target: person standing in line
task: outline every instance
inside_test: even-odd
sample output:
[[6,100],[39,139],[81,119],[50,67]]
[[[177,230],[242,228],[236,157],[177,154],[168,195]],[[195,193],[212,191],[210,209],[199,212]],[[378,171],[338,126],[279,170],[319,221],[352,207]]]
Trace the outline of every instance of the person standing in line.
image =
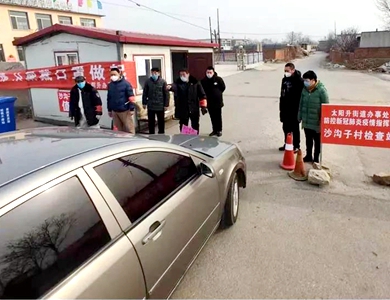
[[215,136],[222,137],[222,109],[224,105],[223,98],[223,92],[225,91],[226,87],[223,79],[216,73],[214,68],[211,66],[207,68],[205,78],[201,82],[203,88],[206,94],[207,100],[207,108],[210,115],[211,120],[212,124],[212,131],[209,136]]
[[135,129],[133,117],[134,113],[135,105],[134,106],[135,98],[133,90],[131,85],[123,76],[119,68],[115,67],[111,69],[111,81],[108,85],[107,104],[109,115],[113,119],[113,123],[116,128],[120,131],[131,133],[135,134]]
[[70,92],[69,116],[74,122],[76,127],[81,128],[100,128],[99,121],[102,115],[102,102],[100,96],[98,92],[91,84],[87,83],[84,76],[77,76],[75,79],[75,84],[72,88]]
[[191,127],[199,132],[200,127],[199,123],[200,117],[200,109],[203,115],[207,113],[207,104],[206,95],[203,88],[201,84],[195,77],[191,76],[187,69],[182,69],[179,73],[180,77],[171,85],[167,85],[167,91],[174,91],[175,109],[175,118],[180,120],[180,132],[183,126],[184,125],[188,126],[190,120],[191,122]]
[[[303,160],[306,162],[314,162],[319,163],[321,148],[321,135],[320,131],[321,117],[321,108],[322,104],[329,103],[328,93],[325,87],[321,82],[317,80],[317,75],[312,71],[308,71],[303,76],[304,84],[305,88],[303,89],[300,104],[298,119],[300,123],[302,120],[302,126],[305,132],[307,153]],[[314,158],[313,155],[313,141],[314,143]]]
[[145,83],[143,89],[143,93],[142,100],[143,108],[148,110],[148,116],[149,134],[155,134],[155,121],[156,115],[158,122],[158,134],[165,134],[165,112],[169,106],[169,93],[167,89],[167,84],[165,80],[160,76],[160,68],[151,68],[151,76]]
[[301,73],[295,69],[294,63],[286,63],[284,70],[284,77],[282,80],[280,100],[279,110],[280,112],[280,122],[282,122],[282,127],[284,134],[284,145],[278,149],[283,152],[285,149],[286,138],[288,133],[292,133],[293,137],[293,144],[295,153],[300,147],[300,131],[298,119],[297,117],[299,108],[302,91],[304,86],[303,81],[301,77]]

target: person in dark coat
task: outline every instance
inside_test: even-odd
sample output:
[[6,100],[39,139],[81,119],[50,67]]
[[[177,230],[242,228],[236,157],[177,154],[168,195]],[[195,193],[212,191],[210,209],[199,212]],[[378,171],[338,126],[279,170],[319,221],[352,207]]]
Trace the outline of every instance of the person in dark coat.
[[187,69],[180,70],[180,77],[171,85],[167,86],[168,91],[174,92],[175,110],[175,118],[180,120],[180,132],[182,129],[183,125],[188,126],[190,120],[191,122],[191,127],[199,132],[200,127],[199,123],[200,117],[200,109],[203,115],[207,113],[207,104],[206,95],[203,88],[201,84],[195,77],[191,76]]
[[76,85],[70,90],[69,116],[74,122],[76,127],[88,128],[100,128],[99,121],[102,115],[102,102],[100,96],[98,92],[93,86],[86,82],[85,76],[79,76],[75,78]]
[[167,84],[165,80],[160,76],[160,72],[159,68],[151,68],[151,76],[145,83],[143,89],[142,103],[144,108],[148,110],[148,116],[149,134],[155,134],[155,119],[157,114],[158,126],[158,134],[165,134],[165,112],[169,106],[169,93],[167,90]]
[[222,107],[224,106],[223,97],[223,92],[225,91],[226,87],[223,79],[216,73],[214,68],[211,66],[207,68],[205,78],[201,82],[207,97],[207,106],[210,116],[212,124],[212,133],[210,133],[210,136],[222,136]]
[[133,88],[130,83],[123,76],[122,72],[116,67],[111,68],[110,77],[111,81],[108,85],[107,98],[107,106],[109,115],[113,120],[113,125],[120,131],[131,133],[135,134],[135,129],[133,117],[135,108],[135,98]]
[[[287,63],[284,70],[285,74],[282,80],[280,100],[280,120],[283,125],[284,137],[285,137],[284,141],[286,144],[286,138],[288,133],[292,133],[293,137],[293,141],[294,151],[300,150],[300,131],[299,127],[298,114],[301,96],[304,85],[303,84],[303,80],[301,77],[301,73],[297,70],[295,68],[294,64],[290,63]],[[280,152],[285,150],[285,144],[279,148]]]

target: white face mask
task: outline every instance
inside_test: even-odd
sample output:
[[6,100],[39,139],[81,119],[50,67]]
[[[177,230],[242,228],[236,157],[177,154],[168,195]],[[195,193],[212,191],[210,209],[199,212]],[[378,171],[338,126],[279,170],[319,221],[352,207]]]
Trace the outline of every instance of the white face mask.
[[184,82],[188,82],[188,77],[182,76],[180,76],[180,79]]
[[285,76],[288,78],[289,76],[290,78],[292,74],[288,72],[285,72]]
[[111,81],[115,81],[113,82],[118,81],[119,77],[120,76],[114,75],[111,76]]
[[209,74],[207,73],[206,75],[209,79],[213,77],[213,74]]

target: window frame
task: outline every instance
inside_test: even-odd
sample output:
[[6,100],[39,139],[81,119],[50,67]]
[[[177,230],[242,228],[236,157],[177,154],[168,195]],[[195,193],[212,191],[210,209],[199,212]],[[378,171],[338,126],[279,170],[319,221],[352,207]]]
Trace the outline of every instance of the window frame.
[[17,199],[11,202],[2,208],[0,208],[0,218],[4,215],[16,208],[51,188],[56,186],[60,184],[73,177],[78,178],[81,184],[89,198],[96,211],[103,222],[112,240],[113,240],[122,233],[114,216],[105,202],[102,196],[96,188],[94,184],[82,168],[80,168],[75,170],[50,181],[40,186],[29,192]]
[[[80,25],[84,27],[96,28],[96,19],[90,18],[80,18]],[[83,25],[83,21],[85,23],[86,20],[88,22],[93,21],[93,26],[89,26]]]
[[118,222],[124,231],[129,231],[155,211],[170,198],[181,190],[190,182],[197,179],[201,176],[200,171],[195,175],[191,177],[182,184],[150,210],[141,218],[135,222],[133,224],[116,198],[107,185],[95,170],[94,168],[118,158],[134,155],[147,152],[162,152],[179,155],[190,158],[198,170],[199,162],[206,160],[199,156],[174,149],[170,149],[159,147],[154,147],[152,148],[146,148],[121,152],[96,161],[84,167],[86,172],[107,203],[113,213],[117,218]]
[[[73,25],[73,18],[71,16],[67,16],[59,15],[58,18],[58,22],[59,24],[68,25]],[[69,22],[71,23],[63,23],[61,22],[61,18],[65,18],[71,21]]]
[[154,59],[160,59],[161,61],[161,67],[160,74],[163,79],[167,78],[166,77],[165,70],[165,56],[162,54],[157,54],[155,55],[133,55],[133,58],[135,62],[136,76],[137,84],[137,88],[136,90],[137,94],[142,94],[143,92],[143,87],[140,83],[139,81],[138,68],[138,64],[137,59],[140,59],[149,60],[150,64],[150,70],[152,67],[152,63],[150,62]]
[[25,61],[25,52],[23,46],[16,46],[17,54],[18,52],[18,57],[19,61]]
[[[56,66],[63,66],[76,65],[80,63],[79,52],[77,51],[54,51],[54,61]],[[68,64],[64,64],[60,65],[58,63],[58,57],[63,57],[61,56],[66,56],[66,57]],[[77,59],[76,63],[74,64],[69,64],[69,55],[76,55]]]
[[[28,13],[29,12],[13,10],[9,10],[8,12],[9,14],[11,25],[12,30],[24,30],[24,31],[32,29],[31,28]],[[12,22],[12,18],[14,18],[16,19],[16,23],[18,26],[17,18],[21,18],[21,16],[12,15],[12,13],[21,13],[25,15],[26,20],[27,24],[27,28],[14,28]]]
[[[37,24],[37,29],[40,30],[44,29],[53,25],[53,20],[52,15],[48,14],[40,13],[35,13],[35,17]],[[46,19],[41,18],[38,16],[42,16],[49,17],[50,23],[50,25],[46,27],[40,28],[39,27],[39,21],[40,19],[42,23],[42,20],[48,20]]]

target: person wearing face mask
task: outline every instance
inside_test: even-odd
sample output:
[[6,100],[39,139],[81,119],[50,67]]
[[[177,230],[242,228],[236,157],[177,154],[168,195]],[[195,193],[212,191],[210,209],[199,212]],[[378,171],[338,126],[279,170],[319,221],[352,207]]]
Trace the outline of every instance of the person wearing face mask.
[[[306,162],[314,162],[319,163],[321,148],[321,135],[320,131],[321,117],[321,108],[322,104],[329,103],[328,93],[324,85],[317,79],[317,75],[312,71],[308,71],[303,75],[304,85],[305,87],[302,92],[298,117],[299,122],[302,122],[302,126],[304,130],[306,139],[306,155],[303,160]],[[313,155],[313,142],[314,144],[314,158]]]
[[292,133],[293,137],[293,144],[295,153],[300,147],[300,131],[298,119],[298,111],[302,92],[303,88],[303,81],[301,77],[301,73],[295,69],[294,63],[286,63],[284,70],[284,77],[282,80],[279,110],[280,122],[283,124],[282,127],[284,134],[284,145],[278,149],[283,152],[285,149],[286,138],[288,133]]
[[100,128],[99,121],[102,115],[102,102],[100,96],[98,92],[93,86],[86,82],[85,76],[79,76],[75,78],[75,86],[71,89],[70,94],[69,112],[69,116],[74,122],[76,127],[83,128]]
[[201,82],[207,97],[207,106],[210,116],[212,124],[212,133],[210,133],[210,136],[222,136],[222,107],[224,106],[223,99],[223,93],[226,88],[225,84],[222,78],[218,76],[214,68],[211,66],[207,68],[205,78]]
[[135,129],[133,117],[135,108],[135,98],[132,86],[122,75],[121,71],[117,67],[111,68],[111,81],[108,85],[107,100],[107,106],[109,115],[113,120],[113,125],[120,131],[131,133],[135,134]]
[[175,110],[175,118],[180,120],[180,132],[183,126],[184,125],[188,126],[190,120],[191,122],[191,127],[199,133],[200,125],[199,126],[200,114],[200,109],[203,115],[207,113],[207,104],[206,95],[203,88],[201,84],[195,77],[191,76],[187,69],[182,69],[179,73],[180,77],[171,85],[167,85],[167,90],[174,92]]
[[169,93],[167,90],[167,84],[165,80],[160,76],[160,68],[152,68],[150,77],[145,83],[143,89],[142,102],[144,109],[148,109],[148,116],[149,134],[155,134],[155,121],[156,115],[158,122],[158,134],[165,134],[165,112],[169,106]]

